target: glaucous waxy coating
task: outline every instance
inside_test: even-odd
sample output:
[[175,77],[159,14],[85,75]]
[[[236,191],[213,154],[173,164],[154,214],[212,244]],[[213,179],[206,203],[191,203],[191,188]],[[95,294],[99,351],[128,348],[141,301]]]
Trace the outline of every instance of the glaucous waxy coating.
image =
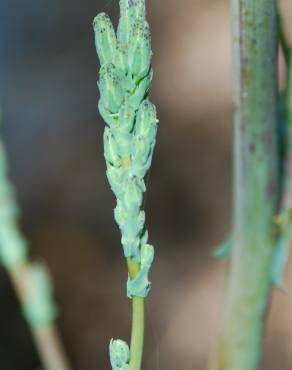
[[148,272],[153,262],[154,256],[154,249],[152,245],[147,244],[143,244],[141,251],[141,266],[140,271],[136,279],[132,280],[128,278],[127,290],[127,294],[130,299],[134,296],[147,296],[150,289],[151,284],[148,279]]
[[113,370],[130,370],[128,363],[130,358],[130,351],[127,343],[119,339],[118,340],[114,340],[112,339],[110,343],[110,357],[111,365]]
[[129,45],[129,55],[128,62],[129,70],[135,78],[138,81],[143,78],[148,74],[150,68],[151,62],[152,53],[151,49],[150,32],[149,26],[146,20],[142,19],[137,19],[132,26],[131,41]]
[[99,73],[99,88],[100,92],[101,100],[105,108],[110,113],[118,113],[124,98],[123,82],[118,73],[115,66],[111,63],[107,63],[102,66]]
[[145,4],[145,0],[120,0],[120,19],[117,32],[118,39],[121,44],[122,48],[127,49],[129,45],[131,32],[132,32],[133,23],[138,19],[145,19],[146,13]]
[[[152,56],[150,30],[145,15],[145,0],[120,0],[120,7],[121,14],[116,35],[109,17],[103,13],[99,14],[94,21],[94,26],[96,46],[101,65],[98,84],[100,92],[99,110],[107,125],[104,135],[104,152],[107,165],[107,176],[111,187],[117,199],[117,206],[115,210],[115,218],[121,231],[124,255],[141,264],[141,252],[148,241],[148,234],[145,228],[145,213],[141,210],[143,198],[143,194],[146,190],[144,178],[151,164],[157,129],[157,116],[155,106],[148,100],[148,93],[152,77],[151,60]],[[145,289],[139,289],[140,294],[144,297],[148,292],[150,285],[147,277],[151,264],[146,264],[137,278],[139,285],[144,281]],[[128,294],[132,296],[131,287],[136,285],[128,283]],[[135,288],[136,294],[139,290]]]
[[[129,298],[138,297],[146,297],[150,289],[150,284],[148,276],[154,256],[154,247],[148,244],[148,234],[145,224],[145,213],[142,209],[143,195],[146,190],[144,178],[150,167],[156,138],[157,126],[158,121],[155,106],[148,100],[148,94],[153,74],[151,66],[152,53],[150,31],[145,15],[145,0],[120,0],[120,18],[116,37],[110,18],[103,13],[97,16],[94,21],[95,38],[97,53],[99,57],[101,66],[99,77],[100,100],[98,106],[101,115],[107,126],[104,133],[104,153],[107,166],[107,177],[112,190],[117,200],[117,205],[114,211],[114,216],[121,232],[121,241],[125,257],[139,266],[139,270],[134,279],[129,276],[127,284],[127,294]],[[119,340],[110,342],[110,357],[113,370],[129,370],[130,353],[127,343]]]
[[111,21],[107,14],[103,13],[99,13],[96,17],[93,22],[95,34],[95,40],[97,52],[101,65],[105,64],[110,63],[114,60],[114,56],[116,51],[117,41],[115,32]]

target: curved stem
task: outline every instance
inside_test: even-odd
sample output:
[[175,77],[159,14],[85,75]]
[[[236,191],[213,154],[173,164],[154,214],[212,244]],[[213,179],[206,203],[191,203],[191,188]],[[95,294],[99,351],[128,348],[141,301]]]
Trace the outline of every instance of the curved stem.
[[[130,356],[130,370],[140,370],[142,365],[143,352],[144,340],[145,312],[145,299],[141,297],[133,297],[132,302],[132,331],[131,335]],[[129,259],[127,261],[129,274],[131,279],[134,279],[137,275],[140,269],[140,265],[136,263]]]

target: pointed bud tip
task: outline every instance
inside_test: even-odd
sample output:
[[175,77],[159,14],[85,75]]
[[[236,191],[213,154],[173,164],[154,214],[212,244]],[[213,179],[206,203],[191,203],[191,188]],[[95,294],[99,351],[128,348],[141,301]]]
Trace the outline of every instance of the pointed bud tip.
[[103,22],[109,22],[110,20],[109,16],[105,13],[104,12],[97,14],[98,15],[94,18],[93,22],[93,26],[95,29]]

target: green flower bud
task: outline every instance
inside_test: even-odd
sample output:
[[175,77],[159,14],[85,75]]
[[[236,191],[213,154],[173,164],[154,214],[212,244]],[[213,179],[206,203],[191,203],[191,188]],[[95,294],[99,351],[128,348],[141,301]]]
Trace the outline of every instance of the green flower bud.
[[132,153],[133,159],[134,164],[135,162],[135,168],[138,164],[138,166],[144,165],[147,161],[149,157],[151,147],[148,141],[146,136],[139,135],[135,135],[133,143]]
[[127,132],[131,132],[133,128],[136,114],[135,110],[131,104],[128,96],[127,95],[120,109],[119,114],[119,120],[120,126],[123,130]]
[[127,287],[127,294],[129,298],[136,296],[141,297],[145,297],[148,295],[151,285],[150,281],[148,279],[149,271],[153,262],[154,256],[154,247],[148,244],[144,244],[146,245],[142,245],[141,250],[140,256],[141,262],[141,267],[139,272],[135,279],[128,278]]
[[135,173],[139,176],[144,177],[151,163],[153,150],[155,143],[156,136],[157,130],[157,119],[155,106],[147,99],[140,106],[138,112],[134,131],[135,133],[133,141],[132,152],[133,161],[135,169]]
[[114,214],[116,222],[120,225],[124,224],[126,222],[127,218],[127,214],[125,209],[122,205],[121,201],[118,198],[117,203],[117,205],[114,211]]
[[[125,257],[127,258],[129,257],[132,259],[136,262],[140,262],[140,251],[139,249],[140,241],[138,236],[127,235],[126,233],[126,229],[125,225],[122,226],[124,227],[119,230],[123,231],[122,242]],[[130,234],[134,234],[133,230]],[[128,224],[132,227],[133,225]]]
[[[105,14],[99,15],[95,21],[96,45],[101,64],[99,83],[100,95],[99,110],[107,125],[104,136],[105,156],[107,164],[107,176],[111,187],[117,199],[117,204],[114,214],[122,235],[122,244],[125,256],[140,264],[141,268],[136,278],[128,281],[128,297],[137,296],[144,297],[148,294],[150,287],[148,276],[149,269],[154,255],[153,247],[148,245],[148,233],[145,226],[145,212],[141,210],[143,194],[146,190],[144,177],[150,167],[157,128],[156,110],[147,98],[153,75],[151,64],[152,55],[149,25],[146,20],[145,0],[120,0],[120,7],[121,13],[116,37],[112,24]],[[111,355],[113,370],[121,369],[128,370],[128,362]]]
[[128,66],[128,47],[126,47],[119,41],[118,40],[117,44],[114,57],[114,63],[118,70],[124,74],[126,74]]
[[124,174],[121,168],[116,168],[112,166],[108,166],[107,171],[107,176],[110,186],[112,190],[116,196],[118,198],[122,191],[123,194],[123,190],[122,186]]
[[151,44],[151,39],[149,26],[146,20],[142,19],[138,19],[133,25],[132,30],[129,47],[129,58],[128,56],[129,71],[131,71],[135,81],[138,81],[145,77],[149,72],[150,68],[152,55]]
[[146,244],[141,246],[141,268],[146,268],[150,269],[154,259],[154,248],[152,245]]
[[123,230],[123,233],[127,239],[134,239],[138,238],[139,240],[139,235],[140,235],[145,223],[145,213],[144,211],[140,211],[138,210],[135,220],[133,220],[132,215],[128,212],[125,213],[123,222],[119,224]]
[[117,127],[112,131],[115,138],[116,138],[118,146],[118,150],[120,155],[122,158],[129,157],[130,157],[131,153],[131,147],[132,149],[131,141],[132,143],[132,138],[130,133],[124,131],[123,127]]
[[114,126],[117,124],[118,120],[118,116],[116,113],[114,114],[108,111],[105,107],[101,99],[100,99],[98,104],[98,108],[101,115],[104,120],[108,126]]
[[103,13],[99,13],[95,18],[93,23],[94,27],[96,48],[97,52],[101,65],[112,62],[115,53],[116,47],[117,42],[115,32],[111,21],[107,14]]
[[130,352],[129,347],[127,343],[121,340],[114,340],[112,339],[110,343],[110,359],[111,365],[113,370],[128,370],[130,369],[128,364],[130,359]]
[[110,164],[115,167],[119,167],[121,165],[121,161],[118,150],[118,146],[116,140],[115,140],[111,131],[108,127],[106,127],[104,133],[104,153],[106,160]]
[[126,180],[125,185],[123,201],[123,203],[127,209],[131,210],[131,209],[135,210],[140,208],[142,204],[142,191],[139,185],[139,183],[136,177],[132,176]]
[[[145,99],[140,106],[137,114],[137,118],[135,128],[135,135],[149,136],[149,133],[151,138],[151,142],[156,134],[156,130],[158,121],[157,118],[157,114],[155,106],[147,99]],[[153,133],[151,132],[154,131]]]
[[123,48],[126,49],[128,48],[129,40],[131,32],[132,26],[137,19],[141,18],[145,19],[145,12],[146,14],[145,5],[145,0],[120,0],[120,19],[117,32],[118,38]]
[[145,223],[145,215],[140,215],[141,211],[139,213],[139,209],[136,209],[136,214],[134,214],[125,208],[120,200],[118,200],[117,205],[114,211],[115,219],[118,224],[122,234],[122,243],[125,257],[130,257],[139,263],[140,259],[140,252],[139,250],[140,240],[139,236],[143,228],[144,224],[142,224],[143,218]]
[[114,65],[109,63],[102,66],[100,70],[99,85],[100,94],[102,103],[105,109],[106,109],[111,113],[118,113],[118,112],[123,100],[123,93],[122,82],[118,74]]
[[121,16],[125,16],[129,18],[134,20],[138,18],[145,18],[146,13],[145,0],[120,0],[120,14]]

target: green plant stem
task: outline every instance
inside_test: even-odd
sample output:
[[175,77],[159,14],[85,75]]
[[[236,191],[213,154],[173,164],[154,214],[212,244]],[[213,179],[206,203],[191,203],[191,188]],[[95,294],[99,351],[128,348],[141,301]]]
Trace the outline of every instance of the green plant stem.
[[234,247],[232,251],[228,292],[222,333],[214,356],[211,361],[211,370],[256,370],[260,362],[264,321],[270,290],[270,274],[275,243],[274,217],[278,209],[279,195],[278,172],[277,121],[277,13],[275,0],[232,0],[233,37],[234,53],[235,142],[234,161]]
[[[145,299],[141,297],[132,297],[132,331],[131,335],[130,356],[130,361],[129,365],[131,370],[140,370],[142,365],[143,352],[144,340],[145,312]],[[140,268],[139,264],[135,263],[130,259],[128,259],[128,269],[131,279],[134,279],[137,275]]]
[[[30,326],[31,333],[41,361],[44,370],[70,370],[70,366],[65,353],[55,324],[53,322],[45,325],[40,325]],[[27,262],[27,264],[20,265],[16,268],[8,270],[9,276],[20,302],[24,302],[26,300],[27,290],[27,282],[30,272],[30,266]]]
[[284,151],[284,160],[283,167],[284,173],[282,202],[281,207],[283,211],[291,209],[292,205],[292,64],[292,58],[291,60],[292,52],[290,48],[289,48],[287,60],[287,81],[286,92],[285,99],[286,97],[285,106],[285,128],[284,130],[285,134],[283,142],[285,150]]
[[143,352],[144,334],[144,303],[145,299],[140,297],[134,297],[132,303],[133,307],[132,322],[132,331],[131,340],[130,355],[131,353],[130,362],[130,370],[141,370]]
[[280,11],[278,9],[279,29],[279,35],[280,43],[283,53],[286,65],[286,71],[287,75],[286,80],[286,84],[283,96],[285,100],[284,105],[284,112],[283,116],[284,126],[283,149],[283,192],[281,204],[281,210],[285,211],[292,207],[292,50],[286,35],[284,24]]
[[291,55],[290,46],[288,40],[286,36],[286,33],[284,29],[283,20],[280,12],[278,9],[278,15],[279,33],[279,37],[281,46],[283,53],[284,58],[287,65],[288,66],[290,61]]

